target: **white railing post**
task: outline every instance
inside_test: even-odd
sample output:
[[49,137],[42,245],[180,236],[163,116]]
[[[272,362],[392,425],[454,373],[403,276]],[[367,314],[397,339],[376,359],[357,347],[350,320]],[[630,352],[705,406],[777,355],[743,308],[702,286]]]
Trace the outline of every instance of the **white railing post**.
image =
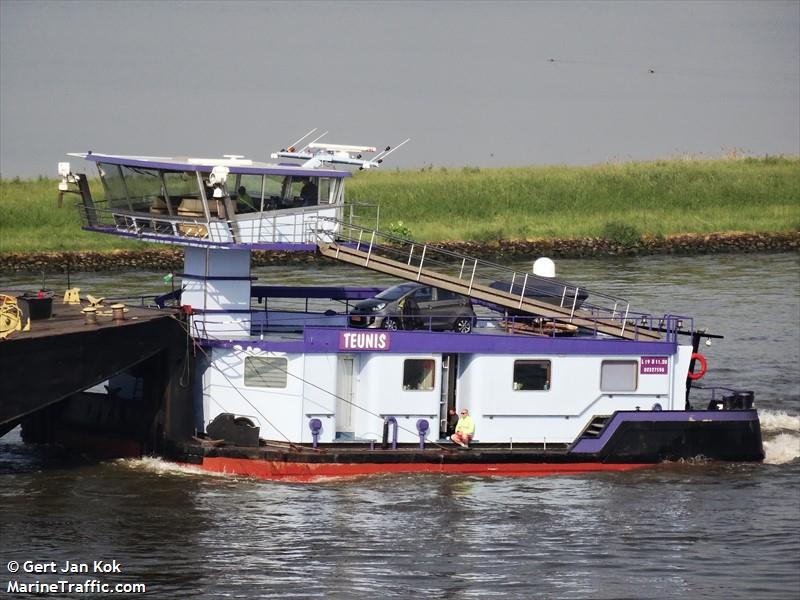
[[421,273],[423,266],[424,261],[427,248],[427,245],[423,245],[423,249],[416,279],[418,282],[420,279]]
[[626,307],[625,314],[622,321],[622,326],[621,330],[620,335],[624,335],[625,329],[627,322],[627,318],[630,304],[628,303]]
[[365,266],[368,265],[371,256],[375,235],[375,231],[373,230],[367,255],[365,262]]
[[522,306],[523,301],[527,284],[528,277],[528,273],[526,273],[524,279],[521,292],[520,297],[518,308],[521,308]]
[[570,317],[570,322],[572,322],[576,308],[576,305],[578,296],[578,292],[579,288],[577,287],[576,286],[571,310]]
[[477,267],[477,259],[475,259],[473,266],[472,272],[468,289],[468,294],[472,293],[471,292]]

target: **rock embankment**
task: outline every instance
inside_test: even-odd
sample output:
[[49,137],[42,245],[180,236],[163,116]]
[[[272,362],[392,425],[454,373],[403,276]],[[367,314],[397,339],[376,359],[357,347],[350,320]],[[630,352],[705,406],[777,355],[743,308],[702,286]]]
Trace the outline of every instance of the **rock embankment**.
[[[675,235],[655,238],[642,238],[632,243],[623,243],[603,238],[515,240],[502,240],[486,242],[441,242],[433,245],[458,253],[483,258],[549,256],[555,258],[572,258],[635,255],[672,254],[681,255],[719,253],[775,252],[800,251],[800,232],[762,234],[736,233]],[[169,272],[182,269],[183,252],[179,249],[165,248],[149,250],[117,250],[105,252],[0,253],[0,273],[27,272],[104,271],[150,270]],[[312,253],[295,253],[255,251],[253,255],[253,265],[312,263],[321,259]]]

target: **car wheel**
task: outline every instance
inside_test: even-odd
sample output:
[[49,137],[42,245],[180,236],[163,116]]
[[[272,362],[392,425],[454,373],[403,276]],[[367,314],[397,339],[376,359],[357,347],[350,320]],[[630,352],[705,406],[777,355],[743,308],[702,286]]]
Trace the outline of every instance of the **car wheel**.
[[471,333],[473,326],[472,319],[468,317],[460,317],[454,322],[453,329],[455,332],[462,333]]
[[384,329],[392,331],[395,331],[399,329],[399,324],[398,320],[392,317],[388,317],[384,319],[383,326]]

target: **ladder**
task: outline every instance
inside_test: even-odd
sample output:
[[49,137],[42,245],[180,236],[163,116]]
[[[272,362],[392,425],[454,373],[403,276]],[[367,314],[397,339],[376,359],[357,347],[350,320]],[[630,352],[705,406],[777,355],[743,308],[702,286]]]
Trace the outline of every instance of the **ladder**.
[[[449,291],[514,311],[519,311],[556,322],[578,326],[592,331],[623,339],[646,341],[661,340],[661,334],[655,330],[658,323],[651,315],[633,314],[627,301],[595,292],[591,294],[606,301],[608,306],[594,304],[577,307],[578,287],[555,280],[561,291],[560,298],[551,292],[547,300],[541,299],[541,294],[531,298],[531,290],[536,290],[536,282],[544,279],[529,273],[519,273],[496,264],[396,237],[376,230],[360,227],[333,219],[321,218],[310,232],[321,254],[332,259]],[[498,272],[512,281],[507,291],[492,287],[483,281],[487,273],[496,276]],[[548,286],[552,289],[554,280],[547,279]]]

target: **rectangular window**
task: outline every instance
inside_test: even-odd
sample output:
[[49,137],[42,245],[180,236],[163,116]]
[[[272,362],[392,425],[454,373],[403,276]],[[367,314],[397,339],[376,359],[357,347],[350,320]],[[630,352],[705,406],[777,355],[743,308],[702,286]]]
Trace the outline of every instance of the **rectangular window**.
[[235,190],[228,179],[228,190],[232,198],[236,200],[237,206],[236,213],[248,213],[260,211],[261,207],[261,195],[264,182],[261,175],[255,175],[243,174],[236,177]]
[[159,199],[163,202],[164,192],[161,177],[158,170],[123,165],[121,168],[129,198],[134,211],[148,212],[154,200]]
[[244,382],[245,386],[254,387],[279,388],[287,388],[287,374],[288,362],[286,358],[280,357],[245,357]]
[[516,391],[545,391],[550,389],[551,379],[551,362],[547,360],[517,360],[514,362],[513,381],[513,389]]
[[116,164],[98,163],[98,169],[105,188],[107,205],[112,208],[121,208],[126,209],[130,206],[120,167]]
[[408,359],[404,361],[403,378],[403,390],[433,390],[435,379],[435,361],[432,359]]
[[637,390],[638,374],[638,361],[634,360],[608,360],[601,363],[601,378],[600,385],[601,391],[608,392],[629,392]]

